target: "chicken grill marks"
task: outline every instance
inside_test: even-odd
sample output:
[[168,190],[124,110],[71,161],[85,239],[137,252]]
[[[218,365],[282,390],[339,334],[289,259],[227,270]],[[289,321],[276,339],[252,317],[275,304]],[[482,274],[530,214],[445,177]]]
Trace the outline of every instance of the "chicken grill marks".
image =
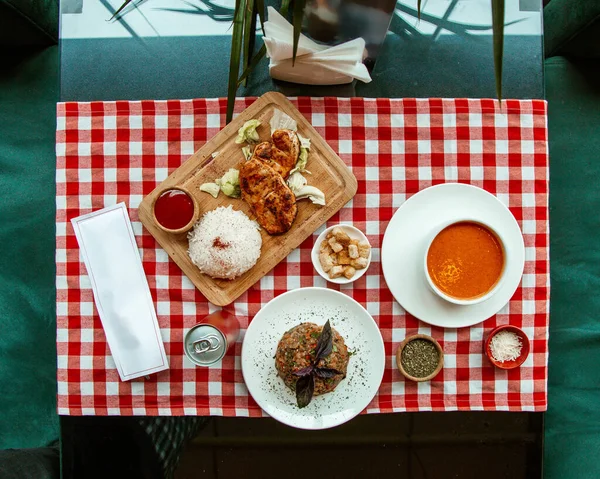
[[250,160],[246,161],[240,169],[240,187],[243,200],[247,202],[254,212],[260,225],[270,234],[279,234],[287,232],[291,227],[297,214],[296,197],[284,181],[296,164],[300,151],[300,146],[298,136],[294,131],[281,129],[273,132],[272,136],[273,142],[262,142],[257,145]]
[[273,142],[263,142],[257,145],[252,156],[257,158],[272,168],[285,179],[286,179],[290,172],[294,167],[298,159],[300,151],[300,146],[297,134],[291,130],[282,129],[273,131],[272,138]]
[[254,157],[242,165],[240,172],[240,187],[243,200],[247,202],[254,212],[260,225],[270,234],[279,234],[287,232],[291,227],[297,214],[296,198],[279,173],[268,165]]

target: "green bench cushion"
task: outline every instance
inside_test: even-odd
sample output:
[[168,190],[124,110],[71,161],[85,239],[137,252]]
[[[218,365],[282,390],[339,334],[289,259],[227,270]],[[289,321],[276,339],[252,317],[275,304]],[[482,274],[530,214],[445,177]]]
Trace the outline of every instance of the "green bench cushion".
[[55,247],[55,106],[58,95],[58,47],[54,46],[42,51],[15,51],[0,53],[0,131],[0,190],[2,197],[0,204],[0,242],[3,250],[0,259],[0,448],[41,446],[58,437],[58,417],[56,411],[56,360],[55,279],[54,255]]
[[551,271],[551,298],[549,380],[549,405],[546,421],[545,469],[547,479],[600,478],[600,462],[597,455],[600,450],[600,319],[600,187],[600,61],[570,61],[563,57],[554,57],[546,60],[546,88],[549,105]]
[[600,58],[600,0],[552,0],[544,9],[544,40],[546,57],[557,55]]
[[59,0],[0,0],[0,45],[49,45],[57,43],[58,35]]

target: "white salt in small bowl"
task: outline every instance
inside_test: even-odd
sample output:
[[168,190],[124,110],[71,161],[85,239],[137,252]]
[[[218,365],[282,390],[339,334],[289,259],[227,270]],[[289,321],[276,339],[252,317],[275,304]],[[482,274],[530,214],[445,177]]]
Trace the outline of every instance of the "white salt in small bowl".
[[[496,327],[489,335],[485,343],[484,347],[486,355],[491,363],[495,366],[501,369],[513,369],[521,366],[527,358],[530,352],[530,342],[527,336],[523,330],[513,325],[506,324]],[[506,331],[514,333],[520,338],[522,346],[521,353],[516,359],[507,361],[499,361],[494,358],[491,349],[491,341],[494,336],[502,331]]]
[[316,240],[311,253],[312,264],[321,277],[332,283],[339,284],[348,284],[355,281],[364,275],[370,266],[372,255],[372,246],[370,249],[367,261],[367,266],[363,269],[357,269],[353,277],[349,279],[344,276],[337,278],[330,278],[328,274],[323,269],[319,261],[320,247],[321,243],[325,240],[326,236],[336,227],[341,227],[348,235],[351,239],[355,239],[361,242],[366,242],[370,244],[365,234],[357,228],[351,225],[345,224],[338,224],[325,229]]

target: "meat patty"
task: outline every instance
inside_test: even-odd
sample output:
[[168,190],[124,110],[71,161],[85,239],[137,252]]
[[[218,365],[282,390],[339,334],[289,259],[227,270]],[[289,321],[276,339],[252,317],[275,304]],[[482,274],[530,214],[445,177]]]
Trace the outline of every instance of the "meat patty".
[[[299,325],[286,332],[281,339],[277,347],[275,358],[275,363],[278,374],[289,388],[295,391],[295,386],[298,379],[293,373],[310,365],[314,357],[314,353],[323,327],[307,322]],[[315,387],[314,392],[315,396],[333,391],[346,376],[349,359],[348,349],[343,338],[336,330],[332,328],[333,338],[333,348],[329,356],[320,360],[316,366],[337,369],[341,374],[326,379],[315,377]]]
[[279,173],[267,164],[254,157],[241,165],[239,177],[242,199],[247,202],[252,209],[260,225],[270,234],[278,234],[287,232],[291,227],[297,214],[296,198]]
[[300,151],[300,145],[298,137],[294,131],[285,129],[274,130],[272,135],[273,143],[269,142],[263,142],[257,145],[254,151],[253,156],[266,164],[275,170],[285,179],[296,164]]

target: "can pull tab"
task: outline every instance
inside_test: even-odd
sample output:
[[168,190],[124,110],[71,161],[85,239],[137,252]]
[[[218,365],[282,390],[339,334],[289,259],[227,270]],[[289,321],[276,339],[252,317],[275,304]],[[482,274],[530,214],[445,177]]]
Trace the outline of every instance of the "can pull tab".
[[193,342],[192,344],[194,353],[199,354],[205,353],[211,351],[218,349],[220,342],[219,336],[213,335],[209,335],[205,337]]

